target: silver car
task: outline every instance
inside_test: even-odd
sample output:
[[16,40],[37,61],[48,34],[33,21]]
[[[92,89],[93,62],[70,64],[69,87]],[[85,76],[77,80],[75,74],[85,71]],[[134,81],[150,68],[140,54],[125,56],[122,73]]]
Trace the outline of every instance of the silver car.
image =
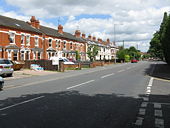
[[10,60],[6,59],[0,59],[0,76],[12,76],[14,71],[13,66],[13,65]]

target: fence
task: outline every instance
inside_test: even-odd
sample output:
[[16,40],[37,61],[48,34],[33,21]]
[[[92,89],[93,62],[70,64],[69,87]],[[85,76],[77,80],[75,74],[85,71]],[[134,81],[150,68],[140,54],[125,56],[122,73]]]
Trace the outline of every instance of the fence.
[[23,68],[25,68],[30,69],[30,65],[33,64],[37,64],[44,68],[44,70],[58,71],[56,70],[58,70],[58,66],[56,65],[52,65],[52,60],[26,60],[24,65]]

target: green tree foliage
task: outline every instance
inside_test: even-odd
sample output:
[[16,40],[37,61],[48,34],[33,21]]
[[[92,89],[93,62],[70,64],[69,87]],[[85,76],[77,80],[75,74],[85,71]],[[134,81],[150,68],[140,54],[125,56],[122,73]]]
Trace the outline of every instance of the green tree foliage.
[[130,60],[130,56],[129,55],[125,55],[125,62],[129,62]]
[[91,62],[95,60],[98,53],[99,47],[95,45],[90,45],[88,48],[87,53],[88,57],[89,57]]
[[148,51],[149,54],[153,57],[157,57],[161,59],[162,59],[166,58],[165,59],[168,64],[170,64],[170,15],[169,17],[165,11],[164,15],[159,31],[158,31],[154,34],[152,39],[150,43],[150,47]]
[[80,55],[78,51],[76,51],[76,60],[80,60]]
[[150,47],[148,53],[150,53],[152,57],[156,57],[162,59],[163,59],[164,56],[163,55],[162,45],[160,41],[160,33],[158,32],[156,32],[153,37],[151,41],[150,42]]
[[170,17],[169,15],[166,19],[166,21],[164,25],[164,29],[162,33],[161,40],[162,46],[163,44],[163,49],[166,62],[169,64],[170,64]]
[[117,55],[118,59],[125,60],[127,62],[134,58],[139,60],[141,56],[140,51],[136,49],[136,48],[132,46],[133,47],[131,47],[127,49],[122,48],[124,47],[120,47],[118,53],[117,51]]

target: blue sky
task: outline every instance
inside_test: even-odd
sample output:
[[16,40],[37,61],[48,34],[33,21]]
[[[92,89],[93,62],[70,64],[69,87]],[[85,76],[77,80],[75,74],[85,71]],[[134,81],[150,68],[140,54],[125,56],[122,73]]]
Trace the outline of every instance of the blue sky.
[[76,29],[80,29],[80,31],[84,33],[88,36],[90,34],[99,38],[103,38],[101,39],[105,40],[109,37],[112,42],[114,39],[114,31],[113,33],[114,24],[117,24],[115,32],[116,38],[116,44],[121,46],[124,39],[126,47],[135,46],[138,44],[140,51],[146,51],[149,47],[149,42],[154,32],[159,29],[159,26],[161,22],[164,11],[170,12],[170,1],[168,0],[120,0],[83,0],[85,1],[79,0],[26,0],[28,1],[20,0],[0,0],[0,14],[14,18],[20,19],[21,20],[28,21],[33,14],[38,19],[39,19],[41,24],[55,28],[57,28],[58,22],[64,26],[64,31],[71,32],[69,33],[74,33]]

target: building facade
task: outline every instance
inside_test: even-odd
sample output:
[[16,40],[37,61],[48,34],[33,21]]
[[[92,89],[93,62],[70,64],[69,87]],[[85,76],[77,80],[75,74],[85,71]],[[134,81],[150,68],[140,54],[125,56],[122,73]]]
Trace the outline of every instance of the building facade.
[[114,45],[107,39],[107,41],[104,41],[101,39],[96,40],[96,37],[87,36],[89,37],[87,39],[85,34],[81,34],[80,30],[76,30],[74,34],[69,34],[71,33],[64,32],[64,29],[62,25],[58,25],[57,29],[44,26],[40,24],[39,20],[36,19],[35,16],[32,16],[29,22],[27,22],[7,17],[3,16],[0,15],[0,58],[6,58],[10,60],[19,61],[30,60],[49,59],[53,56],[64,57],[68,58],[72,60],[76,60],[76,54],[79,54],[81,62],[82,61],[90,60],[89,59],[87,55],[88,46],[93,45],[97,45],[99,48],[98,55],[96,56],[96,60],[110,60],[116,57],[116,46]]

